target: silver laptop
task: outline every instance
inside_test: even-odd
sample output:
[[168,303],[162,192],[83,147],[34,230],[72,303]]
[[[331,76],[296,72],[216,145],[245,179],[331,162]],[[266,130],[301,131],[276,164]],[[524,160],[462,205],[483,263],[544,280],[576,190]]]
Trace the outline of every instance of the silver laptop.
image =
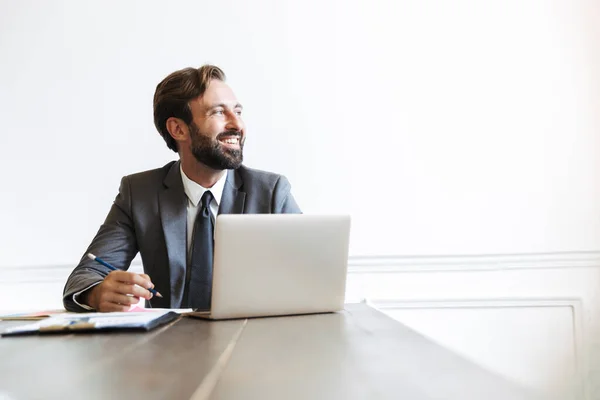
[[349,244],[350,216],[279,214],[250,214],[234,215],[218,215],[216,219],[211,312],[194,312],[193,316],[212,319],[224,319],[333,312],[343,310],[344,304]]

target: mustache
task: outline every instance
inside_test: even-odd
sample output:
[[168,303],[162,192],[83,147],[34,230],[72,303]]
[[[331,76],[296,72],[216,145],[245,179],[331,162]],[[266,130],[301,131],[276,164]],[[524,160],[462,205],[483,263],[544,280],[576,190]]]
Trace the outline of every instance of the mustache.
[[219,140],[225,137],[238,137],[240,140],[242,137],[242,133],[241,131],[233,130],[229,130],[219,133],[216,137],[216,139]]

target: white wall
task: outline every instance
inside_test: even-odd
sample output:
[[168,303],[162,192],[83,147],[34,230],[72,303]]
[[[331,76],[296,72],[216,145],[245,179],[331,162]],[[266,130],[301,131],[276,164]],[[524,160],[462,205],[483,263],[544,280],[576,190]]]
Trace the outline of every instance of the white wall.
[[[399,320],[494,371],[531,386],[551,391],[582,374],[587,398],[597,398],[600,348],[592,339],[599,333],[598,265],[600,233],[600,4],[594,0],[562,0],[244,1],[84,1],[0,0],[0,172],[0,309],[59,307],[62,283],[99,227],[125,174],[160,166],[174,158],[152,124],[152,94],[157,83],[172,70],[209,62],[222,66],[244,106],[249,136],[245,153],[247,165],[286,174],[305,213],[350,212],[353,220],[348,300],[367,298]],[[535,321],[524,334],[516,334],[526,321]]]
[[338,2],[224,1],[216,2],[176,1],[78,1],[0,1],[0,111],[3,133],[0,137],[0,168],[4,176],[0,201],[0,266],[71,264],[77,260],[102,221],[116,193],[121,175],[162,165],[174,157],[153,127],[151,104],[154,87],[169,71],[210,62],[223,66],[246,109],[249,138],[246,155],[247,165],[282,172],[290,178],[297,198],[306,212],[351,212],[354,218],[352,254],[465,254],[595,250],[600,237],[599,189],[598,86],[600,65],[595,50],[600,44],[592,30],[600,20],[588,4],[582,1],[370,1]]

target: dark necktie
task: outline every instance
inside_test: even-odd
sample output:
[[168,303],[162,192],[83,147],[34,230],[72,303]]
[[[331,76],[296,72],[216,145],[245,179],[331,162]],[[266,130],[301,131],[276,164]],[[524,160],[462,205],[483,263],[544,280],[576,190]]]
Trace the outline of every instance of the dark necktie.
[[194,226],[193,237],[191,260],[190,264],[191,270],[188,295],[189,301],[189,307],[201,310],[210,310],[211,303],[212,281],[213,272],[212,268],[213,264],[213,224],[211,218],[210,207],[210,203],[213,197],[210,191],[206,191],[201,198],[201,207],[196,218]]

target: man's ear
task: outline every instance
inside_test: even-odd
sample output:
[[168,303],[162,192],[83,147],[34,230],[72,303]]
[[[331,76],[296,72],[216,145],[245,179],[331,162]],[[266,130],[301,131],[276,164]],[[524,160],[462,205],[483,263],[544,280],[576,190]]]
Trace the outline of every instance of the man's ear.
[[187,125],[183,120],[173,117],[169,117],[166,122],[166,127],[169,133],[174,140],[178,142],[185,141],[189,136],[189,129]]

